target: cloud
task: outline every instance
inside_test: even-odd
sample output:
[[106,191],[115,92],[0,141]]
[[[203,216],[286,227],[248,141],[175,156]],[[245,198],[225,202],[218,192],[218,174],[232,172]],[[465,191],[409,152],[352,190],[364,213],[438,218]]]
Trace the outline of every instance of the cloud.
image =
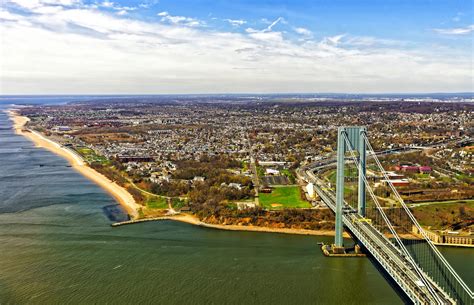
[[232,25],[233,26],[240,26],[248,22],[244,21],[246,20],[236,19],[224,19],[224,21],[226,21]]
[[137,6],[140,8],[145,8],[143,9],[149,8],[159,3],[159,0],[147,0],[145,1],[144,1]]
[[182,25],[192,27],[204,26],[206,24],[202,21],[198,20],[194,18],[182,16],[174,16],[170,15],[167,11],[164,11],[157,14],[157,15],[161,17],[161,21],[166,22],[177,25]]
[[319,39],[294,40],[286,33],[275,28],[284,19],[278,18],[260,30],[241,32],[232,28],[228,31],[187,25],[196,19],[162,12],[157,15],[165,21],[146,21],[118,16],[116,9],[87,6],[80,3],[59,6],[50,2],[40,1],[28,8],[19,5],[18,0],[0,8],[0,33],[2,38],[0,62],[0,94],[112,93],[214,93],[237,92],[383,92],[470,91],[472,77],[470,52],[454,52],[448,45],[445,50],[426,48],[405,48],[399,44],[387,45],[382,49],[374,47],[381,43],[375,37],[356,38],[349,34],[332,35]]
[[254,39],[262,41],[281,42],[283,41],[283,37],[281,32],[252,32],[254,33],[249,33],[249,37],[253,38]]
[[81,2],[78,0],[7,0],[4,2],[2,0],[2,7],[3,5],[4,4],[13,4],[22,8],[27,9],[32,9],[40,7],[47,5],[74,6],[73,5],[79,4]]
[[324,43],[328,44],[335,45],[339,44],[342,38],[346,36],[345,34],[340,34],[340,35],[325,37],[323,40]]
[[102,7],[103,8],[109,9],[117,11],[117,14],[121,16],[126,15],[131,11],[134,11],[141,7],[140,5],[138,6],[133,7],[129,6],[123,6],[119,5],[114,2],[106,0],[106,1],[101,2],[98,6]]
[[460,28],[456,28],[438,29],[434,29],[434,31],[440,34],[447,35],[466,35],[472,33],[474,30],[474,24],[464,27]]
[[409,43],[397,40],[389,39],[383,39],[370,36],[343,36],[337,41],[345,46],[353,47],[374,48],[387,48],[400,47],[404,47],[409,45]]
[[302,27],[298,27],[294,29],[296,33],[297,33],[306,37],[308,37],[312,36],[312,32],[308,29]]
[[102,7],[112,8],[114,7],[114,3],[110,1],[103,1],[101,4]]

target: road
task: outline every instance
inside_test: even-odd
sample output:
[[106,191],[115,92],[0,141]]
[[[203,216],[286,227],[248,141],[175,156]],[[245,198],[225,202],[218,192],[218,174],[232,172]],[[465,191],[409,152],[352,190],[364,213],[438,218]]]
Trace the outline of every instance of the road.
[[253,175],[253,181],[255,192],[255,205],[258,206],[260,205],[259,200],[259,188],[260,186],[256,162],[255,158],[252,155],[250,158],[250,164]]

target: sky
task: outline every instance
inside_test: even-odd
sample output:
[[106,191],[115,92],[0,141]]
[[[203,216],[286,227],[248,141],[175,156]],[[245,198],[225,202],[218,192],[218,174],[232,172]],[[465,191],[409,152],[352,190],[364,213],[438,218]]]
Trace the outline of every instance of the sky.
[[98,1],[94,0],[1,0],[0,13],[0,94],[158,94],[219,93],[376,93],[474,92],[474,33],[473,2],[469,0],[215,0],[137,0]]

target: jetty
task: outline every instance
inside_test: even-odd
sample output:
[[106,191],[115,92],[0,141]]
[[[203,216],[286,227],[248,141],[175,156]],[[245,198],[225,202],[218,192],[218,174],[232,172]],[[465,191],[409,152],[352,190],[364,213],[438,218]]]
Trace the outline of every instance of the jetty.
[[176,218],[171,216],[159,216],[161,217],[144,218],[138,219],[134,219],[126,221],[119,222],[113,223],[111,225],[112,227],[116,227],[120,226],[133,224],[137,223],[153,221],[168,220],[176,220]]

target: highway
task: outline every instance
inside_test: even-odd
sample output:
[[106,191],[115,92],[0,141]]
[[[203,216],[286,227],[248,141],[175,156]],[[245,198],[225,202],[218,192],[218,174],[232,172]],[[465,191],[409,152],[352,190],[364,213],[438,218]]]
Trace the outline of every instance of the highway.
[[[383,156],[393,154],[403,154],[410,153],[426,149],[437,148],[442,147],[448,145],[463,145],[467,143],[472,143],[474,140],[474,138],[465,138],[465,139],[454,141],[445,141],[424,146],[410,146],[399,148],[390,149],[381,151],[375,152],[375,155],[379,156]],[[335,156],[330,158],[322,158],[319,160],[311,163],[302,167],[297,170],[301,176],[304,176],[303,172],[309,170],[319,170],[324,168],[335,167],[336,165],[336,160]],[[373,154],[369,151],[367,154],[367,160],[372,158]],[[351,163],[349,157],[345,163]]]

